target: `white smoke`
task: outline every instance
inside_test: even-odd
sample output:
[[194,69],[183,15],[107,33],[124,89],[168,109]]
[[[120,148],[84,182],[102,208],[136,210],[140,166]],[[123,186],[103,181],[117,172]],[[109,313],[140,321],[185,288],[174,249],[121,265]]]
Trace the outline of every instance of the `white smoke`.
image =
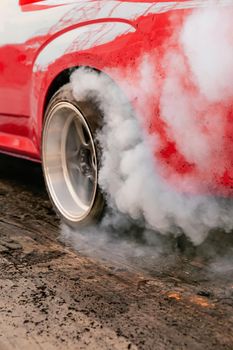
[[200,92],[203,93],[207,100],[211,102],[223,102],[233,98],[233,40],[232,21],[233,9],[228,7],[220,9],[216,7],[206,10],[200,10],[193,13],[186,22],[181,35],[181,41],[195,80]]
[[[224,163],[224,133],[226,110],[232,103],[233,95],[233,32],[232,27],[233,9],[210,8],[195,11],[186,19],[182,27],[168,42],[162,65],[166,74],[162,81],[159,75],[153,53],[146,55],[139,59],[136,72],[129,67],[126,73],[129,82],[131,75],[137,76],[137,86],[135,83],[124,86],[132,100],[138,98],[139,111],[138,116],[133,112],[127,100],[115,85],[106,75],[86,69],[79,69],[70,77],[74,96],[77,100],[86,98],[90,93],[95,95],[104,116],[104,124],[98,135],[103,151],[99,180],[100,186],[107,195],[109,206],[137,220],[144,222],[146,227],[166,234],[172,232],[176,235],[183,230],[194,244],[200,244],[206,237],[212,228],[220,227],[229,232],[233,227],[233,207],[224,201],[218,201],[211,196],[185,195],[163,178],[160,164],[154,158],[155,150],[159,150],[161,141],[158,135],[148,135],[144,128],[142,114],[145,119],[149,118],[149,101],[152,95],[159,100],[160,117],[166,124],[167,133],[176,143],[178,149],[190,163],[195,164],[200,177],[209,172],[209,180],[221,171]],[[193,179],[184,175],[183,180],[187,186]],[[114,71],[114,75],[118,74],[118,79],[122,81],[122,73]],[[174,39],[178,45],[174,48]]]

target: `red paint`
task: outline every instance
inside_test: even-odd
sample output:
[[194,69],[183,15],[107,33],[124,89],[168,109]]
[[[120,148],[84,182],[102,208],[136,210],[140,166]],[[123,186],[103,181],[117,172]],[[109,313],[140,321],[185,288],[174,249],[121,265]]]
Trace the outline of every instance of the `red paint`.
[[19,0],[19,3],[21,6],[34,3],[37,3],[44,0]]
[[[137,59],[144,54],[150,54],[158,64],[163,55],[166,44],[174,32],[191,10],[180,10],[168,11],[158,15],[139,13],[134,19],[126,18],[95,18],[97,13],[109,2],[99,1],[83,1],[83,16],[80,21],[74,23],[66,22],[58,26],[54,26],[44,35],[35,35],[21,44],[10,43],[0,47],[0,149],[5,152],[18,155],[36,160],[40,159],[41,134],[45,101],[48,90],[54,79],[65,69],[78,66],[90,66],[107,73],[124,89],[125,85],[136,84],[138,78],[134,73],[137,69]],[[159,135],[161,143],[160,149],[155,152],[155,158],[160,161],[161,168],[166,177],[173,181],[173,174],[179,180],[188,174],[192,180],[195,188],[202,191],[213,191],[226,194],[232,192],[233,184],[232,172],[233,168],[233,151],[232,147],[233,129],[232,125],[233,115],[226,106],[220,108],[226,108],[225,119],[226,138],[224,142],[224,156],[226,160],[221,169],[214,173],[214,159],[212,168],[208,173],[200,173],[194,164],[190,164],[178,150],[176,144],[168,135],[166,125],[161,119],[158,105],[159,91],[148,99],[146,109],[148,113],[143,112],[138,100],[132,101],[134,107],[141,115],[146,114],[146,124],[150,132]],[[107,43],[98,45],[86,50],[79,49],[78,52],[66,53],[51,63],[45,71],[33,72],[33,66],[42,50],[59,36],[70,30],[94,23],[99,23],[101,32],[101,24],[110,22],[128,23],[135,31],[118,37]],[[31,12],[38,13],[38,19],[41,23],[41,31],[43,27],[43,11],[50,7],[55,11],[57,6],[64,8],[64,20],[67,10],[67,5],[72,2],[75,6],[75,1],[64,1],[64,6],[60,0],[52,6],[47,5],[45,1],[36,2],[32,0],[20,0],[21,10],[21,17]],[[148,8],[154,3],[166,3],[167,1],[115,0],[115,8],[123,3],[135,3],[135,7],[140,3],[148,3]],[[91,15],[85,12],[85,4],[93,3]],[[160,75],[166,77],[166,71],[159,67]],[[118,74],[112,73],[112,68],[117,68]],[[119,78],[119,72],[125,77],[125,81]],[[179,3],[185,3],[189,0],[180,0]],[[131,76],[127,73],[130,69],[133,72]],[[187,89],[194,88],[187,83]],[[208,182],[208,188],[204,187]]]

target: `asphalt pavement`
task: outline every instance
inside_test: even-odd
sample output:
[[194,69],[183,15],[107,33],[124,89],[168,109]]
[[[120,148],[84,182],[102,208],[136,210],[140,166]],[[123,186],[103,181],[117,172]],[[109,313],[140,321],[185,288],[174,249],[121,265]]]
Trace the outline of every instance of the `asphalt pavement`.
[[116,349],[141,349],[166,350],[199,349],[212,350],[233,349],[233,234],[218,231],[212,232],[206,242],[198,247],[193,247],[184,237],[174,238],[170,237],[162,238],[158,236],[158,247],[154,242],[151,246],[142,239],[137,228],[132,226],[130,235],[120,234],[107,241],[105,236],[98,236],[77,232],[67,233],[54,213],[46,193],[40,165],[2,155],[0,161],[0,350],[75,349],[111,350]]

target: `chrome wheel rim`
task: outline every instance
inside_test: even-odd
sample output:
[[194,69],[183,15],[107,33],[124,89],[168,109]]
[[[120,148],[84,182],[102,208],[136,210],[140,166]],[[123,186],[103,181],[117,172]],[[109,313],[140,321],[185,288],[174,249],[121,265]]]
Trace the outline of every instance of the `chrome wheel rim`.
[[42,152],[43,166],[45,178],[50,195],[56,207],[63,217],[72,222],[79,222],[85,219],[89,214],[93,206],[95,200],[97,189],[97,158],[95,146],[91,131],[84,117],[78,108],[71,103],[67,102],[58,102],[51,110],[47,116],[43,133]]

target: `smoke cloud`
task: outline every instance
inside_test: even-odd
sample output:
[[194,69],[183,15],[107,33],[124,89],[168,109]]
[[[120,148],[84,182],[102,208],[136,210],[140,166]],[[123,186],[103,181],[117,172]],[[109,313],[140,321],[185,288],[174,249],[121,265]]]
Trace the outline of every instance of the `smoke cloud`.
[[[232,106],[233,96],[233,32],[232,28],[233,8],[209,8],[194,11],[185,19],[182,25],[167,41],[164,54],[159,68],[156,59],[156,51],[147,53],[137,61],[137,67],[128,67],[124,74],[116,69],[110,73],[119,79],[127,92],[127,98],[108,76],[88,69],[80,68],[72,74],[71,81],[74,97],[78,100],[85,99],[88,95],[94,96],[104,116],[103,126],[97,136],[102,148],[102,162],[99,177],[99,185],[106,195],[111,214],[108,218],[108,225],[117,226],[119,221],[126,223],[135,220],[145,227],[145,231],[151,235],[153,230],[165,235],[172,233],[176,236],[183,232],[195,245],[203,242],[211,229],[220,227],[229,232],[233,227],[233,207],[230,200],[217,198],[209,195],[185,194],[182,188],[192,188],[193,172],[179,176],[174,172],[164,169],[155,155],[161,148],[161,136],[155,132],[149,132],[145,125],[149,121],[151,113],[151,98],[158,104],[160,113],[159,117],[164,123],[168,137],[175,142],[177,150],[191,164],[195,167],[195,173],[207,188],[215,178],[221,175],[225,165],[231,162],[230,150],[226,149],[226,128],[229,122],[229,111]],[[136,114],[128,102],[128,98],[132,101],[137,99],[138,113]],[[164,73],[161,78],[161,66]]]

